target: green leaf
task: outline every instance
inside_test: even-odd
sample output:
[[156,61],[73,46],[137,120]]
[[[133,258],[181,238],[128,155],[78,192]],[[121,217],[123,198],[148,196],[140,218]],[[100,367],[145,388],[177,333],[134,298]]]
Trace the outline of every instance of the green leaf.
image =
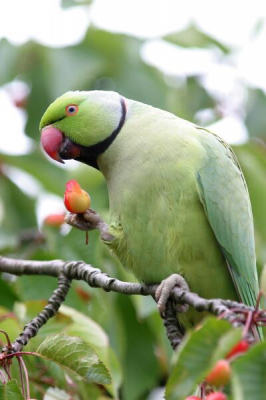
[[14,232],[19,233],[20,230],[35,227],[37,224],[34,211],[35,201],[30,197],[26,195],[10,180],[5,176],[0,176],[0,186],[1,188],[0,197],[3,207],[3,219],[1,222],[1,230],[13,233]]
[[[22,327],[16,317],[13,313],[10,313],[10,310],[0,306],[0,329],[3,331],[7,332],[10,339],[12,342],[17,337],[23,326]],[[6,340],[2,333],[0,336],[0,340],[2,343],[6,344]]]
[[0,303],[2,307],[5,307],[9,309],[10,310],[12,310],[13,307],[15,302],[19,300],[19,298],[15,291],[14,290],[14,285],[12,285],[8,283],[0,278]]
[[106,386],[107,390],[113,395],[116,395],[117,399],[119,396],[119,389],[122,383],[122,370],[120,362],[119,362],[115,353],[111,347],[107,348],[108,352],[104,360],[110,372],[112,379],[112,385],[110,385]]
[[73,323],[68,325],[65,329],[65,333],[71,336],[77,336],[93,347],[96,351],[100,358],[104,363],[107,367],[109,371],[112,378],[112,386],[108,387],[109,392],[118,394],[118,389],[121,384],[122,377],[121,374],[121,368],[119,363],[114,352],[109,346],[109,341],[107,336],[103,329],[97,323],[87,316],[79,312],[72,308],[65,306],[60,306],[60,314],[68,317],[72,319]]
[[109,373],[105,366],[99,359],[97,355],[91,346],[83,340],[77,337],[73,337],[59,334],[54,336],[48,336],[38,348],[36,352],[39,355],[73,371],[89,382],[95,382],[99,384],[110,384],[111,381]]
[[185,47],[195,47],[202,48],[217,47],[225,53],[229,53],[229,48],[225,46],[214,38],[208,35],[201,31],[193,24],[192,24],[182,31],[174,33],[168,35],[162,38],[172,43]]
[[81,259],[86,262],[95,266],[102,266],[102,257],[101,250],[104,245],[100,242],[99,237],[99,233],[96,231],[89,232],[89,243],[90,244],[86,245],[85,240],[85,232],[80,231],[76,229],[71,229],[71,231],[64,237],[62,239],[61,247],[57,249],[56,248],[59,259],[60,258],[71,260],[76,260]]
[[260,281],[260,286],[261,290],[265,293],[263,294],[266,294],[266,266],[265,264],[261,274]]
[[58,389],[60,388],[54,387],[56,388],[50,387],[49,387],[45,394],[45,396],[44,398],[48,400],[70,400],[71,398],[71,396],[65,391]]
[[8,155],[1,155],[1,159],[4,163],[20,169],[31,175],[38,180],[44,189],[50,192],[57,194],[63,198],[65,188],[65,184],[68,179],[68,171],[58,167],[57,166],[54,161],[47,160],[41,151],[38,146],[35,151],[27,155],[16,156]]
[[248,97],[248,101],[245,122],[247,127],[249,131],[250,137],[257,137],[261,138],[265,140],[266,138],[266,116],[265,112],[266,102],[266,96],[264,91],[260,89],[249,89]]
[[196,385],[202,381],[213,366],[217,361],[228,353],[232,346],[238,342],[240,338],[239,330],[234,330],[228,322],[223,320],[218,320],[215,318],[209,318],[198,331],[188,333],[181,346],[177,354],[177,361],[175,365],[166,387],[166,399],[171,400],[183,400],[186,396],[191,395],[195,389]]
[[1,86],[5,83],[13,79],[14,79],[14,69],[16,69],[17,47],[18,46],[12,46],[7,39],[3,38],[0,41],[0,49],[1,59],[5,59],[5,65],[2,63],[0,63],[0,84]]
[[11,380],[4,384],[0,383],[0,400],[24,400],[24,398],[22,395],[22,393],[18,385],[16,380]]
[[241,340],[242,336],[242,329],[240,328],[234,328],[226,333],[220,338],[219,343],[219,344],[215,350],[213,356],[213,360],[217,361],[224,358],[233,347]]
[[143,398],[147,398],[147,392],[153,389],[158,381],[159,375],[158,364],[154,353],[154,341],[153,334],[147,322],[138,320],[135,310],[133,307],[132,300],[120,294],[117,298],[118,304],[123,315],[124,329],[124,336],[123,334],[114,340],[125,340],[124,346],[123,363],[123,375],[122,398],[129,400],[138,400]]
[[105,353],[104,349],[106,349],[109,345],[107,336],[103,329],[94,321],[89,317],[74,309],[63,305],[60,308],[60,314],[69,317],[74,322],[68,326],[67,330],[67,334],[71,336],[78,336],[83,339],[87,343],[94,348]]
[[233,363],[233,377],[232,381],[233,399],[236,400],[265,400],[266,388],[266,341],[258,344],[251,348],[248,352]]
[[89,5],[91,2],[91,0],[61,0],[61,7],[63,8],[67,8],[75,6],[84,5]]
[[44,275],[40,280],[39,276],[27,276],[25,275],[21,277],[16,281],[16,287],[21,296],[22,301],[29,300],[47,300],[51,296],[52,292],[56,289],[57,285],[56,281],[53,277],[45,276]]
[[266,260],[266,251],[265,247],[266,237],[266,209],[265,205],[266,199],[266,155],[265,146],[259,143],[254,142],[250,142],[241,146],[235,146],[234,148],[244,174],[247,184],[251,201],[254,220],[255,230],[256,252],[258,262],[261,266],[265,264]]

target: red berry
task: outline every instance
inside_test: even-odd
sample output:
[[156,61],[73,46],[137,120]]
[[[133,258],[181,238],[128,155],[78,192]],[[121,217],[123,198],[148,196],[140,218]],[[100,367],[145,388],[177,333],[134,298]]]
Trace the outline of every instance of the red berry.
[[242,340],[237,344],[236,344],[226,356],[227,360],[228,359],[239,354],[244,353],[249,349],[249,344],[246,340]]
[[85,192],[75,180],[70,180],[66,185],[66,190],[64,196],[64,202],[66,209],[72,213],[83,213],[89,209],[90,207],[91,202],[90,197],[87,192]]
[[227,400],[227,396],[224,393],[220,392],[214,392],[210,394],[206,397],[206,400]]
[[75,291],[80,298],[85,302],[88,302],[91,298],[91,296],[89,292],[85,291],[82,287],[78,286],[76,288],[75,286]]
[[59,214],[51,214],[47,216],[44,220],[44,224],[48,226],[57,227],[61,226],[65,221],[64,222],[65,214],[63,213]]
[[27,102],[28,104],[27,98],[23,98],[19,99],[15,99],[13,100],[15,107],[21,108],[25,109],[27,105]]
[[200,400],[202,399],[196,396],[190,396],[185,399],[186,400]]
[[225,360],[219,360],[215,365],[212,370],[205,379],[207,383],[218,387],[227,384],[231,376],[231,368],[229,362]]

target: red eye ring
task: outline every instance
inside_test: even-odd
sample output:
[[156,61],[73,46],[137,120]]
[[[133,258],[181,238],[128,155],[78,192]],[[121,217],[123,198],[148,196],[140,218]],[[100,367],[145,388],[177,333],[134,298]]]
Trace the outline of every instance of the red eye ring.
[[74,104],[69,104],[71,105],[67,105],[65,108],[65,112],[67,116],[72,116],[76,115],[79,110],[79,107],[78,106]]

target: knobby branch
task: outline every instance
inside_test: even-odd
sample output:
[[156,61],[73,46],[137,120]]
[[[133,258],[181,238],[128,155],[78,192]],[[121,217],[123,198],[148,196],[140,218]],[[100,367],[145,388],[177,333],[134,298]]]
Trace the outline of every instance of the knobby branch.
[[[124,282],[109,276],[98,269],[81,261],[64,261],[60,260],[44,261],[37,261],[16,259],[4,257],[0,257],[0,271],[18,276],[27,275],[44,275],[58,278],[58,286],[52,294],[45,307],[35,318],[26,325],[18,337],[12,344],[10,348],[3,351],[13,352],[19,352],[28,342],[33,337],[37,335],[38,331],[49,319],[55,315],[64,301],[71,285],[72,280],[81,280],[87,283],[90,287],[97,288],[101,288],[106,291],[112,291],[128,295],[154,296],[158,285],[144,285],[136,283]],[[195,293],[176,287],[172,290],[170,300],[168,301],[164,317],[164,323],[166,328],[167,334],[173,348],[176,349],[183,336],[177,317],[176,305],[186,304],[200,312],[204,311],[226,319],[234,326],[242,326],[244,327],[248,318],[253,324],[258,325],[262,324],[266,318],[266,310],[259,311],[257,306],[255,309],[234,301],[219,299],[206,299],[202,298]]]

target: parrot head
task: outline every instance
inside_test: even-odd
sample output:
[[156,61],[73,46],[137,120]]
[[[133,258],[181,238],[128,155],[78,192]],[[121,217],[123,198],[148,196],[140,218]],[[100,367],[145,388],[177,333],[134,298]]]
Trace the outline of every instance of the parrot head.
[[97,168],[97,157],[107,149],[122,128],[124,124],[126,116],[126,108],[125,101],[119,94],[114,92],[96,91],[84,92],[74,91],[76,92],[68,92],[55,100],[47,109],[42,118],[40,123],[41,137],[41,142],[44,150],[50,157],[59,162],[64,163],[63,160],[74,159]]

